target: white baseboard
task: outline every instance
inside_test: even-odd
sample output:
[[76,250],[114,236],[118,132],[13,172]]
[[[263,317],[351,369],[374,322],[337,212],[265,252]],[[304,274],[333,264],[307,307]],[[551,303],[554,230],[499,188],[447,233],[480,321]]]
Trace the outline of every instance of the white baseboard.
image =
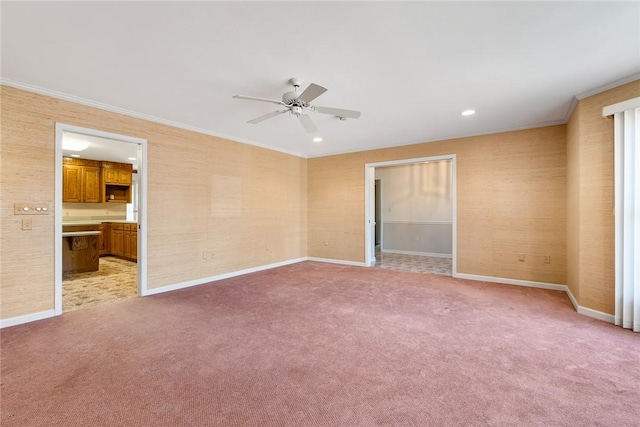
[[[280,262],[231,272],[218,275],[155,288],[147,290],[142,296],[148,296],[199,285],[234,277],[284,266],[306,261],[310,261],[361,267],[366,267],[365,263],[361,262],[315,257],[303,257]],[[613,324],[615,320],[614,316],[600,311],[580,306],[568,287],[565,285],[505,278],[458,273],[454,273],[452,277],[463,279],[537,288],[565,291],[576,311],[580,314]],[[6,319],[0,319],[0,329],[56,316],[54,310],[48,310],[40,312]]]
[[567,285],[565,291],[576,311],[579,311],[580,306],[577,301],[577,300],[572,293],[568,286]]
[[394,250],[390,249],[382,249],[381,252],[384,253],[402,254],[411,255],[425,256],[429,257],[450,258],[452,258],[452,254],[435,253],[431,253],[414,251]]
[[146,290],[142,296],[148,296],[190,287],[204,284],[225,279],[247,274],[271,269],[296,263],[307,260],[307,258],[305,257],[294,259],[280,262],[251,268],[225,273],[218,275],[179,283]]
[[50,310],[19,316],[14,317],[0,320],[0,329],[13,326],[31,322],[41,320],[55,316],[54,309]]
[[471,280],[505,284],[521,286],[554,290],[566,291],[566,285],[548,283],[504,278],[488,276],[475,275],[460,273],[454,273],[452,277]]
[[484,276],[472,275],[460,273],[455,273],[453,277],[473,280],[477,280],[505,284],[529,287],[564,291],[567,295],[575,310],[580,314],[603,321],[614,324],[615,320],[614,316],[603,312],[585,307],[579,305],[576,299],[568,287],[569,286],[564,285],[539,282],[500,278],[488,276]]
[[306,260],[309,261],[321,262],[328,263],[344,265],[355,266],[365,267],[367,265],[363,262],[350,261],[342,260],[325,258],[313,257],[306,257]]
[[593,318],[607,322],[613,324],[615,323],[615,316],[597,310],[591,309],[586,307],[578,306],[577,311],[580,314]]

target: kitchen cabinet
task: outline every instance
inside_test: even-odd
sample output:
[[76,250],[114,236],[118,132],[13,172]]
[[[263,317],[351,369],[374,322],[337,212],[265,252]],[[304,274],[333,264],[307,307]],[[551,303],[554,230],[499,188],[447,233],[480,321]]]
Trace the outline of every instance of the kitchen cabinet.
[[81,160],[69,158],[63,158],[63,202],[80,203],[96,203],[100,202],[100,171],[99,162],[91,160]]
[[63,237],[62,252],[62,268],[64,274],[72,273],[91,272],[99,270],[99,250],[98,248],[100,236],[99,231],[99,225],[80,225],[78,226],[63,226],[62,239]]
[[131,203],[132,166],[131,164],[101,161],[101,183],[100,187],[101,193],[100,197],[103,202],[114,203]]
[[111,254],[117,256],[124,257],[124,232],[123,228],[124,224],[113,223],[110,225],[111,231]]
[[135,261],[137,261],[137,224],[133,223],[109,223],[110,230],[110,254],[116,256]]
[[78,203],[131,203],[132,193],[131,189],[133,168],[132,164],[64,157],[63,162],[63,202]]
[[130,232],[130,259],[137,261],[137,224],[133,224],[131,229]]
[[132,170],[133,168],[131,164],[102,161],[101,164],[103,170],[104,182],[105,184],[120,185],[132,185]]
[[98,228],[101,234],[99,235],[98,242],[99,255],[102,256],[106,255],[110,253],[110,230],[109,223],[103,223],[98,226]]

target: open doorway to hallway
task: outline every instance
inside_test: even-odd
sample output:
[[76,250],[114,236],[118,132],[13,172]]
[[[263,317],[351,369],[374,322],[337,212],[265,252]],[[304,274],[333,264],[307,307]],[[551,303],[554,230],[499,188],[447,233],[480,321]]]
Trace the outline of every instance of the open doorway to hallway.
[[409,271],[451,276],[455,271],[455,156],[451,155],[371,164],[367,164],[366,187],[371,197],[367,201],[367,265],[396,270]]

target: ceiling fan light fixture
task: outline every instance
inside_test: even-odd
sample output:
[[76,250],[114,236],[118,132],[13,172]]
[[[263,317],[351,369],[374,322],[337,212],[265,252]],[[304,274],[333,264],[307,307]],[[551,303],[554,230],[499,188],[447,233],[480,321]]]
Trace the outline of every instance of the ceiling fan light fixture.
[[470,116],[475,114],[476,112],[475,110],[470,109],[462,111],[461,115],[464,116]]
[[289,112],[292,116],[297,117],[303,127],[308,133],[313,134],[318,131],[310,116],[304,113],[309,111],[337,116],[341,120],[345,120],[348,118],[359,118],[361,114],[359,111],[349,110],[311,105],[314,100],[327,91],[327,89],[312,82],[303,92],[297,93],[302,81],[294,77],[288,81],[294,87],[294,91],[283,94],[282,101],[257,97],[238,95],[234,95],[232,98],[272,103],[283,106],[285,110],[276,111],[260,116],[248,121],[247,123],[256,124],[284,113]]

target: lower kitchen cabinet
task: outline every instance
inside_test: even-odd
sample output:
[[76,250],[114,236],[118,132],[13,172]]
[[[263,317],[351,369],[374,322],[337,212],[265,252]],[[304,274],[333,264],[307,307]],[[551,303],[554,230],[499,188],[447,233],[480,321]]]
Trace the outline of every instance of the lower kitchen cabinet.
[[98,244],[99,256],[103,256],[109,254],[110,250],[110,231],[108,223],[103,223],[98,226],[100,233],[98,239]]
[[137,262],[137,224],[133,223],[108,223],[110,230],[110,254],[116,256],[132,260]]

